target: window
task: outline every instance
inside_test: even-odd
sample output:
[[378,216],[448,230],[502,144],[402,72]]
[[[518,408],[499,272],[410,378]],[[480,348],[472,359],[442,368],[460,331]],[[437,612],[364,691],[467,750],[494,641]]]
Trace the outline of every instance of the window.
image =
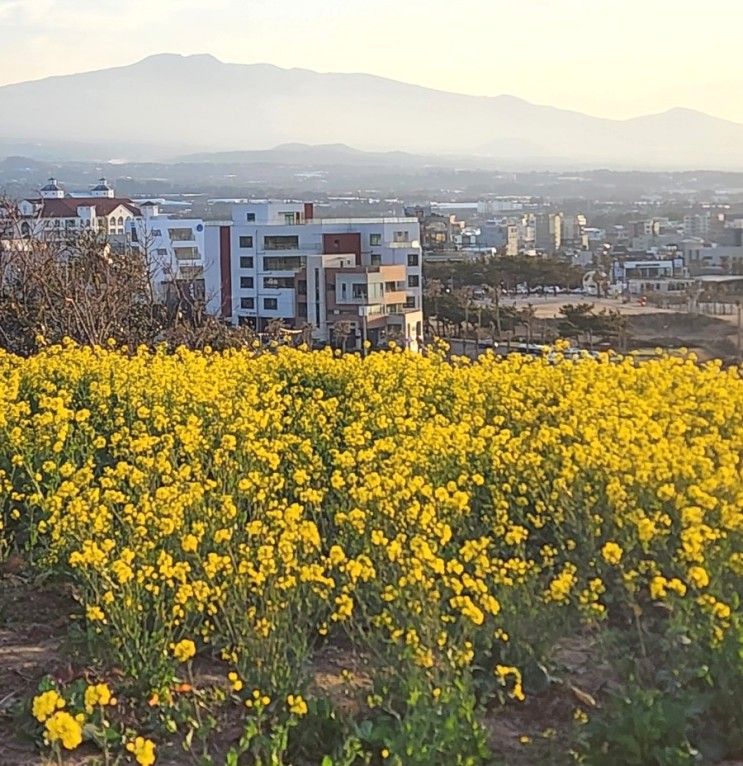
[[367,299],[368,295],[367,285],[363,284],[352,284],[352,295],[354,299]]
[[418,253],[408,253],[407,263],[409,267],[415,267],[419,266],[419,257]]
[[394,234],[394,243],[403,243],[409,241],[409,235],[408,231],[396,231]]
[[248,277],[242,276],[244,277],[240,277],[240,285],[241,289],[252,289],[254,286],[254,281],[253,277]]
[[251,297],[242,297],[240,300],[240,308],[243,309],[250,310],[255,308],[255,299]]
[[263,284],[265,289],[284,289],[288,288],[290,289],[294,288],[294,277],[264,277]]
[[294,250],[299,249],[299,236],[275,235],[264,237],[264,246],[265,250]]
[[239,247],[242,249],[248,249],[253,248],[253,236],[239,236]]
[[405,308],[416,308],[416,302],[414,297],[410,296],[407,296],[405,304]]
[[255,213],[248,213],[247,212],[246,217],[247,222],[255,222],[256,218]]
[[197,247],[174,247],[174,254],[177,260],[198,260],[200,256],[199,251]]
[[373,266],[377,266],[381,265],[381,255],[379,254],[371,254],[371,265]]
[[285,224],[290,225],[294,224],[299,222],[299,215],[292,212],[283,212],[279,214],[282,215],[284,219]]
[[269,310],[278,310],[278,299],[274,298],[264,298],[263,303],[264,309]]
[[264,257],[263,262],[264,269],[267,271],[294,271],[300,269],[302,266],[302,258],[298,256],[289,256],[285,257]]
[[370,234],[370,246],[380,246],[382,243],[382,235],[378,233]]
[[252,256],[241,256],[239,261],[241,269],[254,269],[254,260]]
[[178,270],[180,278],[183,280],[187,280],[191,281],[196,280],[203,280],[204,275],[204,271],[203,267],[197,266],[180,266]]
[[194,240],[194,235],[191,228],[172,228],[168,230],[171,241],[177,242],[180,241],[188,242]]
[[151,231],[152,236],[155,237],[161,237],[162,233],[160,229],[154,229],[154,227]]
[[157,251],[156,250],[158,256],[166,256],[167,254],[167,249],[163,248],[158,248]]
[[418,287],[420,283],[420,279],[418,275],[409,275],[408,278],[408,287],[412,288],[414,287]]

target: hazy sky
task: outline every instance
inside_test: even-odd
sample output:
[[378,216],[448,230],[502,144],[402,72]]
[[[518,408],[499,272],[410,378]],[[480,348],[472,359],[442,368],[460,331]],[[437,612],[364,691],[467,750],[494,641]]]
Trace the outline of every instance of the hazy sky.
[[682,105],[743,122],[743,53],[743,0],[453,0],[171,0],[0,0],[0,84],[126,64],[158,52],[211,53],[225,61],[243,63],[268,62],[284,67],[302,67],[321,71],[366,72],[447,90],[483,95],[513,94],[532,101],[620,119]]

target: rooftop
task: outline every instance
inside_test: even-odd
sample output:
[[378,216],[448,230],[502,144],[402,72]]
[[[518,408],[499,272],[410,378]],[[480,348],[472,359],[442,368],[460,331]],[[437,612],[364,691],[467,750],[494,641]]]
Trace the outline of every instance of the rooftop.
[[45,218],[78,218],[78,207],[95,207],[97,215],[104,216],[108,215],[120,206],[124,206],[134,215],[140,215],[140,210],[130,199],[126,198],[78,197],[67,197],[56,199],[28,199],[27,201],[41,206],[40,217]]

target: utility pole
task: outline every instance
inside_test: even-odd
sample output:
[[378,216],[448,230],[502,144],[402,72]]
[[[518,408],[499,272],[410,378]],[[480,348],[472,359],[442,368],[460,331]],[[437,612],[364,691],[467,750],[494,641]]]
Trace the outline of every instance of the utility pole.
[[743,362],[743,326],[742,313],[743,307],[740,300],[736,301],[737,311],[737,356],[739,362]]
[[367,325],[368,307],[364,306],[360,306],[359,309],[361,315],[362,321],[362,356],[364,359],[367,355],[367,348],[366,346],[368,334],[367,329]]

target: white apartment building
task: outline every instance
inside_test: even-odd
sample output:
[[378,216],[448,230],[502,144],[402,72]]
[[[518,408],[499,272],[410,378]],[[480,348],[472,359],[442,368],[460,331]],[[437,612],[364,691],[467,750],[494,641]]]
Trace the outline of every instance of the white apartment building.
[[375,218],[315,219],[312,203],[263,201],[234,205],[230,221],[209,223],[206,228],[206,290],[209,310],[236,324],[249,324],[261,332],[274,320],[282,320],[286,327],[298,329],[311,326],[314,340],[326,342],[333,340],[334,326],[342,322],[351,329],[348,347],[359,347],[365,338],[377,346],[394,337],[415,351],[422,336],[422,255],[419,224],[417,218]]
[[127,244],[140,249],[146,256],[152,283],[158,296],[164,298],[170,285],[180,282],[181,290],[191,297],[203,299],[206,295],[205,280],[205,225],[202,219],[177,218],[161,214],[157,205],[151,201],[140,204],[141,216],[130,219],[127,225]]

